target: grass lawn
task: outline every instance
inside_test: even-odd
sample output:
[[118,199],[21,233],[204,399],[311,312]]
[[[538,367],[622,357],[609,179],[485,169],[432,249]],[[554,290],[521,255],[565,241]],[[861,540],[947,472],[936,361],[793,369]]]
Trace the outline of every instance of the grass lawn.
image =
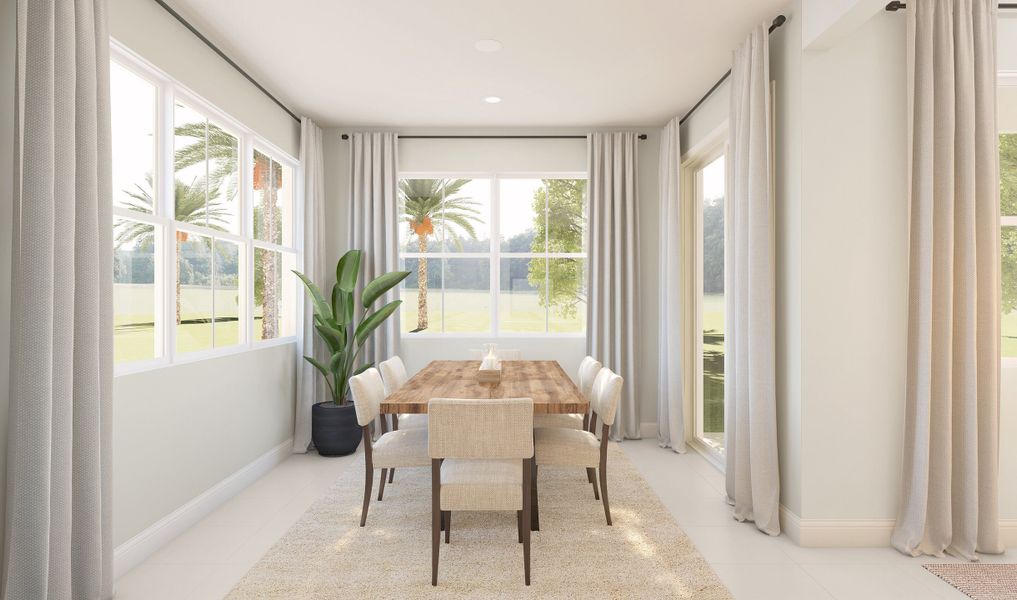
[[[491,331],[491,297],[489,291],[459,290],[448,289],[444,294],[445,333],[483,333]],[[498,294],[499,308],[499,331],[510,333],[545,333],[545,309],[540,305],[537,293],[503,292]],[[581,333],[585,331],[586,305],[580,302],[574,318],[564,319],[553,309],[547,326],[552,333]],[[416,328],[418,323],[417,289],[404,289],[400,292],[402,300],[401,327],[403,332],[408,332]],[[441,332],[442,299],[441,289],[428,291],[428,332]]]
[[[151,359],[155,357],[154,296],[154,286],[142,284],[114,284],[115,306],[123,311],[115,315],[114,343],[116,363]],[[211,349],[213,324],[209,322],[181,323],[176,326],[176,352],[183,353]],[[181,317],[184,321],[211,318],[212,294],[208,289],[184,286],[181,291],[182,298]],[[224,320],[216,323],[216,347],[224,347],[240,343],[239,322],[235,320]],[[236,319],[236,290],[216,290],[215,301],[221,317]],[[260,339],[262,326],[260,315],[255,315],[254,332],[255,339]],[[233,310],[223,312],[222,307],[234,307]]]
[[723,433],[724,425],[724,296],[720,294],[706,294],[703,301],[703,433]]

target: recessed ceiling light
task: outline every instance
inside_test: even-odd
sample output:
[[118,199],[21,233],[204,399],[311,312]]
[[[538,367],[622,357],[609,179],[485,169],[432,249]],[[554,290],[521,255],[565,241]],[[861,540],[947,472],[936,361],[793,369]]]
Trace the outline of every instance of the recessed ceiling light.
[[489,103],[490,104],[496,104],[501,102],[501,98],[496,96],[489,96],[484,98],[485,102]]
[[496,52],[502,49],[502,43],[497,40],[491,39],[484,39],[476,42],[475,45],[476,50],[487,53]]

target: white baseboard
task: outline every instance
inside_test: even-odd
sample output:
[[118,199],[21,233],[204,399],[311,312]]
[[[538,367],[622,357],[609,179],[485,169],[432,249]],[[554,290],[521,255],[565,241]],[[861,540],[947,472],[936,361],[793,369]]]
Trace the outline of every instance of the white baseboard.
[[[875,520],[838,520],[802,519],[782,504],[780,508],[782,531],[798,545],[804,547],[828,548],[839,547],[889,547],[895,521],[891,519]],[[1004,545],[1009,548],[1017,548],[1017,520],[1004,520],[1000,522],[1001,534]]]
[[657,423],[653,422],[644,422],[640,424],[640,434],[642,438],[656,438],[658,431],[657,427]]
[[114,578],[121,577],[214,510],[241,492],[292,454],[292,439],[288,439],[215,485],[117,547],[114,552]]

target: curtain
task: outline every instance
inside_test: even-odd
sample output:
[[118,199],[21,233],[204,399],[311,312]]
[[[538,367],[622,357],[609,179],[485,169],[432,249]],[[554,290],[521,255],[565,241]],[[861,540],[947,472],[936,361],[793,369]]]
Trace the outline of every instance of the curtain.
[[891,543],[900,551],[911,555],[948,553],[974,561],[977,552],[996,553],[1004,551],[999,529],[998,484],[1000,319],[1001,302],[998,143],[996,124],[996,0],[931,0],[907,3],[910,122],[909,169],[910,234],[908,335],[902,501]]
[[659,277],[660,292],[658,317],[660,329],[659,334],[657,424],[659,446],[670,447],[677,452],[685,452],[685,437],[683,389],[684,379],[682,369],[685,358],[682,347],[686,332],[683,328],[684,307],[683,296],[683,256],[682,247],[685,241],[681,200],[681,158],[679,117],[675,117],[661,131],[659,176],[660,180],[659,225],[660,232],[659,263]]
[[111,598],[112,592],[111,469],[111,424],[113,359],[112,180],[107,14],[104,0],[38,1],[17,3],[16,114],[12,272],[11,369],[3,597],[29,599]]
[[[324,237],[324,177],[323,132],[311,119],[304,117],[301,123],[300,160],[303,172],[304,207],[302,225],[304,245],[303,252],[303,273],[322,289],[326,289],[327,269],[325,264]],[[294,426],[293,451],[297,453],[307,452],[311,442],[311,406],[317,402],[325,399],[323,379],[320,374],[303,356],[321,356],[324,350],[314,330],[313,311],[312,303],[305,293],[303,299],[302,347],[297,358],[297,391]]]
[[729,223],[726,234],[726,310],[725,411],[726,489],[736,520],[754,522],[762,532],[779,536],[779,485],[775,385],[775,268],[774,203],[772,187],[771,118],[768,37],[767,26],[757,26],[744,43],[735,51],[731,77],[727,198]]
[[[350,223],[350,248],[364,251],[361,277],[356,292],[357,306],[360,301],[360,295],[366,283],[383,274],[398,269],[398,238],[396,229],[399,218],[398,209],[398,191],[397,136],[393,133],[350,133],[351,152]],[[378,363],[399,353],[399,311],[397,311],[380,326],[365,345],[361,359],[367,363]],[[389,292],[378,302],[378,306],[397,299],[398,288]]]
[[590,239],[589,296],[587,311],[587,353],[622,376],[625,382],[616,420],[611,430],[611,439],[640,439],[640,413],[636,392],[634,336],[637,330],[638,288],[637,133],[591,133],[588,140],[588,164],[590,217],[589,222]]

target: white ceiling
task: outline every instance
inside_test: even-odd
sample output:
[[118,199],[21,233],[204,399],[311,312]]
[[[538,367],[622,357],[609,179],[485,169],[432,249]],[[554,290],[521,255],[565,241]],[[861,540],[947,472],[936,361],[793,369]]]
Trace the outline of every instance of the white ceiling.
[[[731,53],[754,24],[771,21],[788,0],[302,0],[294,3],[269,0],[170,0],[173,7],[292,109],[327,126],[478,127],[575,127],[656,126],[689,109],[730,66]],[[503,42],[502,51],[482,54],[473,47],[476,41],[490,38]],[[501,96],[501,104],[484,103],[485,96]]]

